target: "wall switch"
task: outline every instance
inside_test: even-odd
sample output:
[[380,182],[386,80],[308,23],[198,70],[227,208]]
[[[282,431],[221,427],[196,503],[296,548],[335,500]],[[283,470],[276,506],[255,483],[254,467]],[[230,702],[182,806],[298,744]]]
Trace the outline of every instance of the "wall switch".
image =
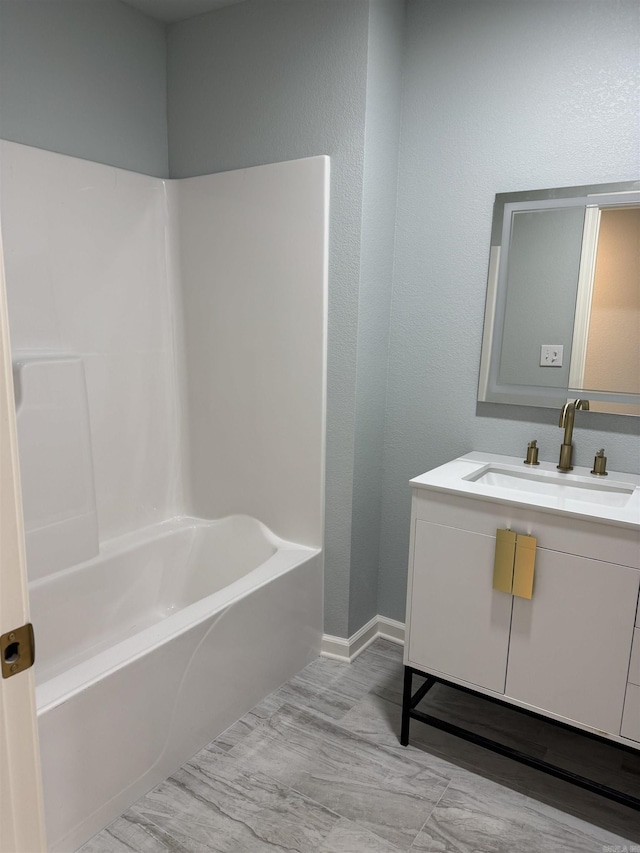
[[540,367],[562,367],[563,361],[563,345],[541,345],[540,362]]

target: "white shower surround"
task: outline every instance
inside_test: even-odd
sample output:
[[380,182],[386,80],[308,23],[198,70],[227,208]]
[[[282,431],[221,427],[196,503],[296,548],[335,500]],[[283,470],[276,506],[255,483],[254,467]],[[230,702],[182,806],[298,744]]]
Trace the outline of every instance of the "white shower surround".
[[[29,393],[30,444],[37,443],[38,393],[46,392],[48,359],[69,394],[82,387],[69,366],[80,359],[84,367],[92,466],[82,482],[95,484],[96,557],[84,541],[85,562],[77,567],[78,547],[65,548],[58,524],[55,563],[47,564],[50,512],[25,523],[38,534],[28,542],[37,576],[33,586],[36,641],[44,643],[37,691],[50,850],[67,850],[79,844],[319,652],[322,626],[322,580],[328,204],[328,157],[318,157],[182,181],[165,181],[12,143],[0,141],[0,199],[14,359],[39,368],[21,372],[22,381],[39,375],[37,393]],[[210,521],[240,514],[261,520],[264,540],[292,543],[272,555],[247,552],[246,532],[235,522],[231,539],[247,570],[247,578],[209,593],[216,549],[193,563],[178,556],[185,529],[210,529]],[[150,548],[166,579],[188,564],[202,589],[199,600],[153,600],[148,558]],[[87,604],[96,593],[113,616],[128,610],[124,634],[92,640]],[[167,661],[193,687],[164,698]],[[55,486],[71,517],[75,505],[58,468]],[[21,460],[28,489],[40,476],[25,451]],[[47,665],[48,650],[62,654],[66,635],[68,662]],[[136,733],[137,752],[125,737],[118,748],[117,728]],[[74,611],[80,624],[75,636],[61,621]],[[138,677],[150,688],[131,699]],[[233,701],[214,701],[232,684]],[[190,713],[186,733],[175,720]],[[41,421],[52,418],[50,394]],[[167,727],[167,701],[173,707],[173,724]],[[157,621],[169,605],[177,612]]]

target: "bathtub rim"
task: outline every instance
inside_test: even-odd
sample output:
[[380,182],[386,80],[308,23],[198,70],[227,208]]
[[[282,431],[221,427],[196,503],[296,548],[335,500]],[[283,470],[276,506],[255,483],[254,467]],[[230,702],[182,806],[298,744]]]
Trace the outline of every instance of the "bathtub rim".
[[166,538],[173,534],[201,528],[213,528],[238,519],[249,520],[257,525],[268,542],[278,550],[290,550],[303,549],[311,547],[281,538],[257,518],[244,513],[235,513],[216,519],[208,519],[200,517],[180,514],[153,524],[125,532],[119,536],[100,542],[98,553],[84,561],[77,563],[28,582],[29,591],[39,589],[60,578],[69,576],[89,568],[94,564],[116,557],[139,546],[141,547]]

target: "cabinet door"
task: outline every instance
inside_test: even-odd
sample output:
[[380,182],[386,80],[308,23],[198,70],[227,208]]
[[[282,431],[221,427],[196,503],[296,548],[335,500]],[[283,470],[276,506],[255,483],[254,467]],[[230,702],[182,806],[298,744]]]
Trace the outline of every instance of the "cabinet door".
[[429,671],[436,671],[500,693],[504,692],[512,596],[492,589],[495,537],[475,533],[417,520],[415,531],[409,646],[409,660],[416,666]]
[[609,733],[619,734],[628,671],[640,572],[634,569],[538,548],[532,600],[514,598],[513,614],[506,688],[507,696]]

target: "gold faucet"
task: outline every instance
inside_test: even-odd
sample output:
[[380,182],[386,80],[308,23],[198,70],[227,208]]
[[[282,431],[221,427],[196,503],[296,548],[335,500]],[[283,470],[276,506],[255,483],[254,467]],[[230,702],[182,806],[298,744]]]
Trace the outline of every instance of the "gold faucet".
[[575,413],[576,410],[589,410],[589,401],[578,399],[565,403],[561,411],[559,423],[559,427],[565,430],[563,442],[561,446],[559,462],[557,466],[558,471],[567,472],[573,469],[572,462],[572,458],[573,448],[572,441]]

